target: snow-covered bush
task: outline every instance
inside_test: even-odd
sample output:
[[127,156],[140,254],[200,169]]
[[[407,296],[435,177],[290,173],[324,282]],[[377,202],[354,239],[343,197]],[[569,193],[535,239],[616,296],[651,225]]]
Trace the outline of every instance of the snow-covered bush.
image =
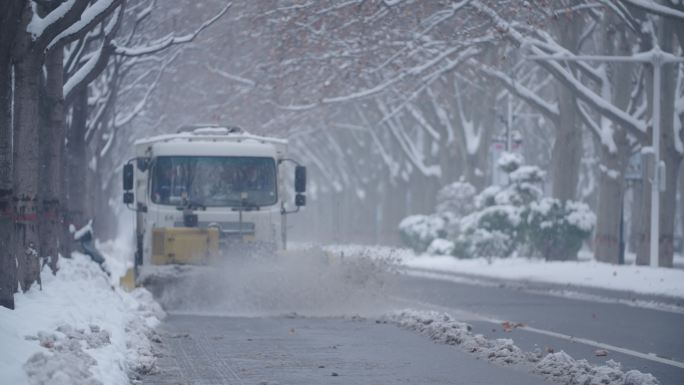
[[468,183],[461,180],[444,186],[438,191],[437,198],[436,213],[432,215],[414,215],[404,218],[399,225],[400,236],[405,244],[417,252],[425,252],[436,255],[453,255],[455,247],[453,240],[457,238],[461,231],[461,219],[472,212],[476,207],[475,203],[476,191],[475,187]]
[[440,216],[436,215],[413,215],[403,219],[399,225],[400,236],[405,244],[417,252],[425,252],[434,240],[439,238],[443,238],[447,235],[445,228],[446,224],[445,220]]
[[507,203],[515,205],[525,205],[539,199],[544,194],[540,187],[546,173],[538,167],[534,166],[522,166],[509,174],[509,186],[503,191],[509,191],[507,198]]
[[461,231],[461,227],[460,222],[461,218],[473,212],[476,207],[474,200],[477,192],[474,186],[461,180],[447,185],[439,190],[437,196],[436,215],[441,216],[445,222],[445,229],[447,238],[452,239],[456,239]]
[[509,173],[517,169],[522,165],[524,160],[520,154],[508,152],[504,152],[499,158],[497,162],[497,167],[503,171]]
[[455,246],[453,242],[446,239],[441,238],[437,238],[432,241],[427,249],[427,253],[433,255],[453,255]]
[[463,230],[455,244],[456,255],[463,257],[507,257],[518,251],[530,252],[534,255],[542,256],[546,259],[569,259],[575,257],[585,239],[590,236],[595,224],[595,217],[586,204],[569,201],[564,204],[554,198],[543,198],[541,187],[544,177],[544,172],[536,166],[523,165],[520,156],[504,155],[497,165],[508,174],[508,184],[502,187],[494,186],[485,189],[476,198],[478,210],[460,222]]
[[477,228],[465,237],[461,237],[461,242],[457,245],[461,248],[458,251],[461,255],[455,255],[463,258],[474,257],[483,257],[490,258],[510,255],[515,246],[514,238],[504,232],[496,230],[489,230]]
[[576,255],[585,239],[591,234],[595,225],[596,218],[587,205],[583,203],[569,201],[564,204],[559,200],[552,198],[543,198],[538,202],[534,202],[530,205],[527,223],[529,243],[533,251],[542,256],[547,260],[565,260]]
[[492,185],[476,194],[473,186],[461,181],[450,184],[441,189],[438,194],[437,213],[429,216],[409,216],[400,223],[401,236],[405,243],[416,251],[439,255],[450,254],[460,258],[485,257],[507,257],[519,252],[525,255],[537,255],[549,259],[569,259],[575,257],[583,241],[590,236],[595,224],[595,217],[586,204],[568,201],[564,204],[552,198],[543,198],[542,184],[545,174],[539,167],[524,165],[522,157],[516,154],[504,154],[496,165],[509,175],[505,186]]
[[461,226],[462,232],[458,235],[455,245],[455,251],[454,255],[461,258],[480,257],[507,256],[514,252],[515,242],[518,236],[518,230],[521,219],[521,210],[511,205],[501,205],[493,204],[482,208],[461,220]]
[[452,215],[456,217],[462,217],[472,212],[475,208],[474,199],[477,194],[477,192],[474,186],[464,181],[459,181],[447,185],[441,188],[437,194],[437,201],[436,212],[441,215]]
[[475,204],[477,208],[481,208],[496,205],[496,198],[498,193],[501,192],[501,187],[497,185],[491,185],[493,186],[486,187],[483,191],[476,195],[475,200]]
[[505,154],[498,163],[499,168],[508,173],[508,182],[506,186],[491,186],[484,189],[475,199],[477,210],[461,220],[461,232],[456,243],[455,252],[457,257],[508,257],[524,242],[527,208],[530,203],[540,199],[542,192],[538,185],[543,181],[544,172],[536,166],[521,166],[522,158],[516,154]]

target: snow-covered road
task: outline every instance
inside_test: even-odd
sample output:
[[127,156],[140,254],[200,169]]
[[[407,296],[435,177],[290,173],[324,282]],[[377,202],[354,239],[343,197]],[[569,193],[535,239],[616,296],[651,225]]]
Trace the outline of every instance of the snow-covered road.
[[[654,375],[664,385],[680,385],[684,379],[684,313],[681,309],[635,306],[603,296],[567,296],[532,288],[452,277],[383,273],[384,265],[368,264],[366,259],[350,259],[343,265],[328,262],[318,265],[312,259],[299,267],[270,265],[267,269],[241,268],[233,272],[220,272],[224,282],[218,287],[207,287],[200,297],[216,293],[226,293],[222,301],[192,301],[162,324],[162,343],[167,355],[158,363],[161,373],[143,380],[149,384],[191,383],[289,384],[357,383],[361,384],[390,383],[490,384],[539,383],[544,379],[535,363],[526,362],[520,367],[502,367],[489,362],[492,358],[464,348],[431,343],[430,338],[391,325],[374,323],[385,313],[407,308],[446,312],[473,325],[472,334],[482,334],[491,341],[501,338],[510,339],[527,354],[565,351],[576,360],[585,359],[590,364],[602,367],[598,373],[614,373],[610,359],[621,363],[621,373],[636,370]],[[235,293],[239,286],[239,301],[227,293]],[[357,313],[369,318],[350,320]],[[291,311],[299,314],[292,317],[281,316]],[[190,288],[197,294],[197,281]],[[252,316],[244,318],[245,309]]]

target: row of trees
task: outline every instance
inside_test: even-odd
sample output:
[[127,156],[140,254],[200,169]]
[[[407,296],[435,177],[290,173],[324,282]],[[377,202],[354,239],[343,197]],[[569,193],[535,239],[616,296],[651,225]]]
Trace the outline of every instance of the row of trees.
[[[390,2],[346,8],[358,20],[377,19],[371,30],[356,30],[340,10],[333,18],[321,20],[322,4],[304,16],[301,9],[291,16],[306,41],[338,41],[319,55],[302,55],[303,59],[290,58],[292,68],[304,68],[309,78],[317,67],[353,68],[354,78],[339,78],[338,88],[330,85],[343,74],[318,69],[322,76],[307,81],[320,84],[308,100],[299,95],[281,96],[280,109],[297,112],[296,124],[310,127],[299,149],[309,162],[321,167],[321,175],[349,178],[339,185],[355,185],[357,190],[375,189],[378,179],[412,195],[409,211],[431,213],[438,187],[462,177],[481,190],[491,179],[491,144],[509,121],[499,125],[496,118],[512,108],[514,117],[512,128],[521,132],[527,159],[548,169],[551,178],[550,195],[562,201],[588,199],[597,213],[598,221],[593,244],[598,260],[618,263],[621,209],[627,188],[625,177],[630,158],[651,146],[652,83],[649,67],[631,63],[551,62],[526,60],[527,55],[625,55],[650,53],[654,47],[680,56],[684,49],[684,7],[668,2],[621,1],[617,2],[587,1],[527,2],[514,5],[491,1],[466,0],[449,2]],[[667,168],[667,186],[660,215],[660,266],[672,266],[678,176],[683,153],[682,140],[682,69],[675,65],[666,66],[662,88],[662,151]],[[632,227],[639,263],[648,262],[650,196],[648,181],[653,166],[644,161],[642,182],[633,189]],[[375,155],[364,162],[378,168],[377,175],[368,175],[367,167],[356,168],[359,152]],[[406,195],[381,193],[377,204]],[[365,50],[354,51],[354,44],[360,41]],[[582,197],[584,188],[594,190]]]
[[[500,143],[504,130],[513,130],[528,163],[536,164],[549,171],[548,194],[562,201],[585,200],[597,213],[598,221],[593,243],[599,261],[618,262],[621,209],[626,194],[630,199],[629,215],[634,249],[643,264],[648,260],[650,195],[647,176],[652,167],[642,161],[644,177],[629,188],[625,175],[631,158],[651,145],[652,81],[649,66],[626,63],[528,61],[528,55],[627,55],[650,52],[654,47],[679,56],[684,48],[684,8],[680,3],[626,0],[607,2],[598,0],[509,2],[482,0],[440,1],[333,1],[305,2],[277,1],[236,3],[230,25],[198,42],[204,49],[177,65],[174,80],[192,77],[195,86],[182,96],[164,93],[164,102],[153,103],[154,116],[166,116],[166,124],[205,121],[230,122],[263,132],[289,136],[294,151],[314,170],[313,198],[307,214],[293,220],[303,227],[319,231],[318,236],[356,233],[362,241],[396,241],[396,225],[407,214],[432,212],[439,188],[462,177],[480,190],[492,182],[492,143]],[[662,91],[662,150],[667,167],[667,190],[662,194],[660,265],[672,266],[678,179],[682,156],[683,78],[682,67],[666,66]],[[165,123],[149,122],[142,132],[162,131]],[[177,0],[191,15],[204,12],[185,1]],[[201,75],[195,72],[197,63],[207,68]],[[192,103],[192,108],[180,109],[181,103]],[[174,86],[169,80],[161,88]]]
[[[98,155],[104,155],[114,139],[117,129],[127,124],[141,112],[148,96],[166,67],[177,55],[170,47],[189,42],[227,11],[227,6],[191,33],[176,37],[172,31],[160,31],[150,21],[152,13],[160,8],[154,0],[16,0],[0,4],[0,125],[0,305],[14,308],[13,295],[20,287],[24,292],[40,281],[40,271],[46,264],[55,272],[59,255],[68,256],[70,252],[69,225],[82,226],[93,216],[93,198],[100,188],[95,170]],[[118,98],[125,98],[127,103],[120,103]]]
[[[548,171],[546,193],[561,201],[580,200],[589,203],[599,217],[593,245],[599,260],[617,262],[622,198],[630,200],[626,215],[640,262],[648,260],[650,195],[647,176],[629,185],[625,177],[632,158],[650,145],[652,78],[647,65],[587,62],[545,62],[528,60],[527,55],[627,55],[648,52],[655,47],[680,56],[684,47],[684,9],[680,3],[630,0],[535,1],[506,3],[488,0],[410,1],[359,0],[306,2],[287,0],[234,2],[229,15],[178,54],[177,50],[157,51],[153,56],[135,56],[141,49],[112,49],[101,75],[90,79],[87,93],[71,92],[65,103],[68,152],[82,154],[67,168],[75,181],[86,175],[88,181],[69,194],[68,203],[92,202],[81,208],[84,218],[112,209],[109,201],[119,201],[116,170],[130,155],[134,138],[172,130],[181,125],[204,122],[237,124],[255,132],[290,137],[292,153],[311,167],[312,179],[310,206],[293,220],[298,228],[322,240],[351,240],[389,243],[398,241],[397,225],[406,215],[433,212],[439,188],[462,178],[480,190],[492,182],[494,160],[504,132],[513,131],[513,143],[529,163]],[[69,60],[63,83],[84,78],[73,75],[94,57],[108,31],[116,47],[165,46],[174,30],[196,30],[226,5],[221,1],[170,0],[151,12],[150,1],[127,1],[114,36],[108,26],[116,13],[113,9],[90,33],[91,43],[78,45],[80,39],[66,40],[64,54],[83,51],[83,59]],[[672,265],[677,192],[684,149],[681,126],[684,115],[684,72],[672,64],[665,69],[662,91],[662,149],[668,172],[660,219],[661,265]],[[114,217],[100,214],[97,219]]]

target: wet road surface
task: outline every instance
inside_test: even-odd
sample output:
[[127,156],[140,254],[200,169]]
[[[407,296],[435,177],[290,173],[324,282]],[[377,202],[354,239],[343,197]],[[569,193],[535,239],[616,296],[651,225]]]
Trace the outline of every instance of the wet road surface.
[[521,369],[498,367],[454,347],[434,343],[427,338],[391,325],[337,318],[296,318],[280,317],[254,318],[184,315],[169,315],[160,331],[166,354],[158,362],[162,372],[145,378],[143,383],[148,385],[266,384],[459,384],[467,385],[486,384],[529,385],[544,384],[541,378],[525,372]]
[[[386,324],[375,324],[372,318],[362,321],[330,317],[236,317],[228,313],[223,315],[171,314],[160,327],[164,356],[158,362],[160,373],[145,378],[142,383],[152,385],[185,384],[515,384],[542,384],[543,379],[520,368],[500,367],[464,352],[458,347],[435,344],[426,337]],[[492,338],[512,338],[523,351],[543,350],[564,351],[573,357],[601,365],[610,359],[620,362],[624,371],[635,369],[655,375],[663,385],[684,385],[684,312],[681,308],[667,311],[634,306],[603,300],[570,298],[503,284],[479,283],[456,276],[438,278],[403,274],[396,277],[393,285],[384,287],[382,312],[393,309],[414,308],[445,311],[474,326],[473,332]],[[503,320],[526,325],[507,332],[500,326]],[[596,350],[607,350],[607,356],[596,356]]]

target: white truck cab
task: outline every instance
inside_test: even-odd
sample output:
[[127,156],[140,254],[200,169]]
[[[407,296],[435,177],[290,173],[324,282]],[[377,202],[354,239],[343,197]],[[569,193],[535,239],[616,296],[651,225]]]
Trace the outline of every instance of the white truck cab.
[[287,140],[251,135],[237,128],[200,125],[181,128],[178,133],[141,139],[135,142],[135,157],[124,166],[124,203],[136,212],[136,246],[135,266],[175,264],[205,264],[208,260],[242,248],[246,245],[275,251],[284,249],[286,244],[286,215],[299,210],[305,203],[306,169],[298,164],[295,169],[296,210],[290,211],[286,209],[290,194],[285,190],[283,163],[291,160],[287,158]]

